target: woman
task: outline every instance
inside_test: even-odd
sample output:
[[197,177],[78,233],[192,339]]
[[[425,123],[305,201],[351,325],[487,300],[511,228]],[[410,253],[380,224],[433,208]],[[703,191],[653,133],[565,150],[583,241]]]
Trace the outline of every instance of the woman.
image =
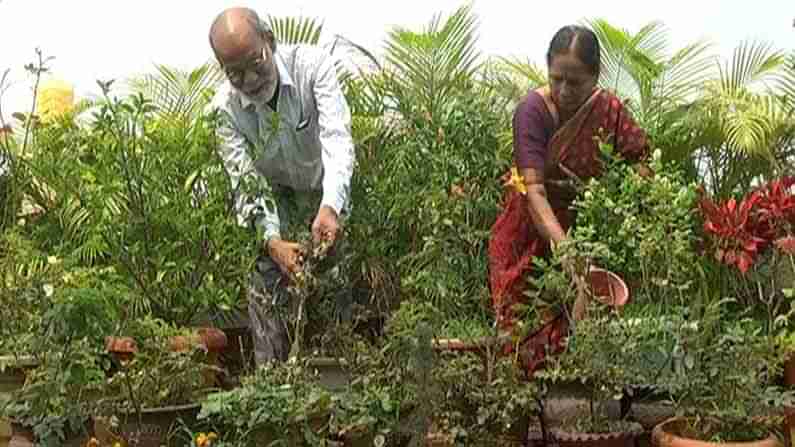
[[[549,85],[529,92],[516,108],[513,121],[515,170],[505,198],[504,209],[493,226],[489,247],[491,292],[499,326],[503,330],[510,330],[513,323],[512,306],[523,301],[526,274],[530,271],[533,257],[549,255],[551,248],[563,240],[574,217],[570,206],[576,195],[574,184],[601,174],[598,141],[612,143],[616,151],[629,161],[640,162],[649,150],[644,132],[638,128],[619,99],[596,86],[600,72],[600,47],[596,35],[585,27],[567,26],[558,31],[552,39],[547,55]],[[549,321],[522,343],[521,350],[525,367],[530,375],[540,367],[547,351],[558,352],[568,327],[568,316],[560,315]],[[579,300],[574,313],[576,318],[581,317],[584,303]]]

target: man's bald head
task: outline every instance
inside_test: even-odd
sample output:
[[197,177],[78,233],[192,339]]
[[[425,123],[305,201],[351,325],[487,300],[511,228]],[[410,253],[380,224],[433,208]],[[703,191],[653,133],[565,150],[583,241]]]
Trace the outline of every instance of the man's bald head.
[[212,23],[209,35],[210,44],[218,60],[235,60],[245,56],[254,48],[261,44],[263,40],[274,50],[275,44],[273,33],[267,24],[260,19],[256,12],[248,8],[237,7],[227,9],[220,13]]

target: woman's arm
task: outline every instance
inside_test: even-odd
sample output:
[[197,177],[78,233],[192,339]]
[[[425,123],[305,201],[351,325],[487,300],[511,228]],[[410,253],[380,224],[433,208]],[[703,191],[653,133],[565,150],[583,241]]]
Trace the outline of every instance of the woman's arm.
[[[539,234],[548,241],[553,247],[566,238],[566,234],[550,205],[544,185],[543,172],[530,168],[520,170],[527,192],[528,209],[534,224]],[[577,295],[573,306],[571,315],[574,321],[579,321],[587,317],[587,303],[588,299],[587,286],[583,277],[577,272],[574,263],[564,261],[563,267],[571,275],[577,290]]]
[[529,212],[536,228],[540,235],[554,245],[558,243],[566,237],[565,233],[560,223],[555,215],[549,202],[544,184],[544,177],[542,172],[536,169],[528,168],[519,170],[525,184],[527,191],[527,200]]

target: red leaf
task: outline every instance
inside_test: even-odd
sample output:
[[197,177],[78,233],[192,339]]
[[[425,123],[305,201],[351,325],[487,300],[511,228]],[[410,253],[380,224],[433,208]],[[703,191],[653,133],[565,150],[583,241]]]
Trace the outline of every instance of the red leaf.
[[790,255],[795,255],[795,237],[790,235],[777,239],[774,243],[777,248],[783,252]]
[[741,273],[745,274],[749,269],[753,263],[753,261],[751,257],[745,253],[741,253],[737,260],[737,266]]

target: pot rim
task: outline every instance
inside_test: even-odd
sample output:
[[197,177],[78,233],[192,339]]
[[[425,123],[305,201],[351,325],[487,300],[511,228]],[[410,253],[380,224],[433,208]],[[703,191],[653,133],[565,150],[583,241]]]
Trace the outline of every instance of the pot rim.
[[[675,443],[681,446],[681,443],[687,443],[692,447],[748,447],[752,446],[763,447],[780,447],[783,445],[777,436],[772,433],[766,438],[750,441],[715,442],[685,437],[670,429],[672,425],[684,423],[692,418],[677,416],[665,420],[656,425],[652,430],[651,439],[654,446],[661,447],[664,445],[671,446]],[[663,443],[663,438],[668,438],[667,442]]]

